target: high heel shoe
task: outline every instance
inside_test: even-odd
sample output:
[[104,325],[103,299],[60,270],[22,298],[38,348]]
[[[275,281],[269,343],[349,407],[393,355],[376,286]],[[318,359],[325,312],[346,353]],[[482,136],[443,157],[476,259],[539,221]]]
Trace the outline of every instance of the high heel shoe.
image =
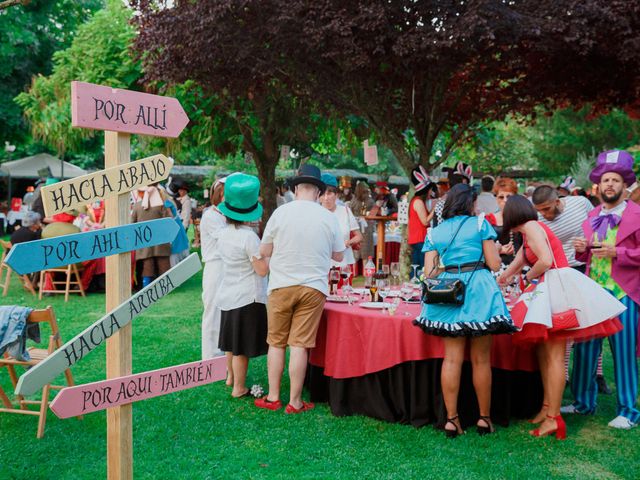
[[554,433],[557,440],[562,440],[566,439],[566,424],[564,420],[561,415],[555,416],[546,415],[546,418],[551,419],[556,421],[556,428],[547,432],[543,433],[540,432],[540,427],[530,432],[532,436],[536,437],[553,435]]
[[538,416],[542,413],[542,411],[546,411],[547,408],[548,410],[549,405],[548,403],[544,403],[543,402],[541,411],[534,418],[528,420],[527,419],[528,423],[534,424],[538,424],[544,421],[544,417],[546,414],[546,412],[543,416],[541,420],[538,420]]
[[[459,435],[464,434],[464,432],[461,427],[457,421],[458,419],[458,415],[455,416],[451,418],[447,418],[447,421],[445,425],[445,433],[447,438],[454,438],[458,436]],[[455,428],[455,430],[451,430],[446,428],[447,424],[452,424]]]
[[489,416],[481,416],[480,415],[479,420],[483,420],[487,425],[487,426],[476,425],[477,429],[477,433],[481,436],[493,433],[495,432],[495,429]]

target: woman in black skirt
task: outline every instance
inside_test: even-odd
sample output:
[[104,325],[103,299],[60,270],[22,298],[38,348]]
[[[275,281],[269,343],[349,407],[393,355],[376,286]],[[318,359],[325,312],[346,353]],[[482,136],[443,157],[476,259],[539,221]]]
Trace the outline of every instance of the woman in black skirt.
[[267,344],[266,277],[268,266],[266,260],[260,258],[259,252],[260,240],[248,223],[259,219],[262,215],[262,206],[257,202],[260,186],[259,180],[254,176],[243,174],[234,174],[227,178],[225,186],[225,200],[217,207],[226,218],[228,224],[220,233],[217,244],[224,265],[222,280],[216,299],[221,311],[221,327],[218,348],[231,357],[233,388],[231,395],[236,398],[247,396],[250,391],[246,384],[246,380],[249,358],[267,354]]

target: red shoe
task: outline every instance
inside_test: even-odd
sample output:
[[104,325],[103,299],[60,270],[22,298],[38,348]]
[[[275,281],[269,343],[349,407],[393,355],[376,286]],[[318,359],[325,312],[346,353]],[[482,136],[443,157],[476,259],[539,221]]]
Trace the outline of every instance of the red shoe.
[[553,419],[555,420],[557,424],[556,429],[541,434],[540,428],[534,430],[530,432],[532,436],[536,437],[554,435],[555,434],[557,440],[562,440],[566,439],[566,424],[561,415],[556,416],[552,416],[546,415],[546,418]]
[[280,400],[274,401],[269,401],[265,395],[264,397],[254,400],[254,405],[259,408],[266,409],[273,411],[276,411],[282,408],[282,403]]
[[298,409],[297,409],[290,404],[287,405],[285,411],[286,414],[296,414],[304,412],[310,410],[312,410],[315,406],[314,404],[309,402],[309,403],[303,401],[302,406]]

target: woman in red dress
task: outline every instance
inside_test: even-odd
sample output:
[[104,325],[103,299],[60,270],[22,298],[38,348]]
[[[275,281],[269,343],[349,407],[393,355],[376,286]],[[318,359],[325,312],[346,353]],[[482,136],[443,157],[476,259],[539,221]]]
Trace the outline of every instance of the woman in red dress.
[[556,435],[558,439],[566,438],[566,426],[560,414],[562,396],[565,385],[564,356],[566,339],[578,341],[607,336],[617,332],[622,328],[616,317],[626,309],[618,300],[586,276],[569,267],[561,243],[547,226],[537,221],[538,215],[531,203],[524,197],[517,195],[507,201],[503,213],[505,231],[512,230],[522,234],[524,242],[515,259],[497,281],[502,285],[507,284],[528,263],[531,267],[524,278],[529,284],[511,310],[512,318],[519,331],[514,334],[514,343],[537,345],[537,351],[544,392],[543,404],[539,414],[530,422],[541,423],[539,427],[529,433],[534,436]]

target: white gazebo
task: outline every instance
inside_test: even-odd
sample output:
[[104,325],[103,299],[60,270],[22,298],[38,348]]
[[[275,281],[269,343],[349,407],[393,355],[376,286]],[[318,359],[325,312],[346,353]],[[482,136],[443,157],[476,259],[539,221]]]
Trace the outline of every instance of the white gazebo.
[[52,177],[63,179],[73,178],[78,176],[87,174],[87,171],[81,168],[46,153],[42,153],[36,155],[27,157],[20,159],[3,163],[0,166],[0,172],[12,178],[34,178],[47,177],[41,174],[49,168]]

